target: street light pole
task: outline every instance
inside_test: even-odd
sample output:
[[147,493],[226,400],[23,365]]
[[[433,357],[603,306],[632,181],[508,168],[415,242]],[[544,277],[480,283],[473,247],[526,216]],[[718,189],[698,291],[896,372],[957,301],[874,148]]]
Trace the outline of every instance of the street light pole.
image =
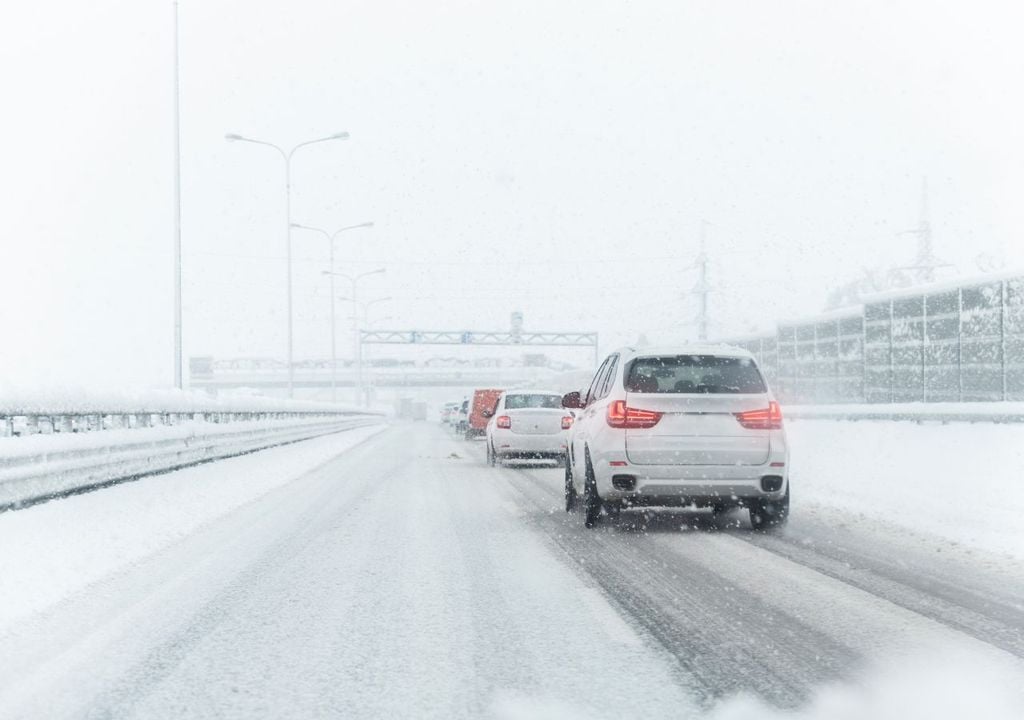
[[369,325],[369,309],[374,305],[383,302],[391,301],[393,298],[389,296],[387,297],[382,297],[371,300],[364,303],[361,303],[363,312],[363,325]]
[[288,399],[294,398],[294,367],[293,296],[291,216],[291,152],[285,158],[286,211],[285,216],[287,226],[286,230],[287,314],[287,354],[288,376]]
[[[336,322],[335,313],[336,309],[334,276],[332,273],[329,278],[330,311],[329,315],[330,329],[331,361],[331,396],[332,402],[337,402],[337,361],[336,338]],[[333,236],[328,237],[329,251],[329,266],[332,272],[335,266],[334,245]]]
[[335,263],[335,246],[334,242],[337,236],[344,231],[362,228],[372,228],[374,224],[372,221],[340,228],[332,234],[323,229],[307,226],[297,223],[292,223],[291,228],[302,229],[320,233],[327,238],[329,247],[329,266],[331,271],[329,275],[330,315],[329,313],[330,329],[331,359],[331,396],[332,402],[337,402],[337,364],[336,341],[335,299],[334,271]]
[[352,290],[350,298],[354,306],[354,344],[353,348],[357,371],[356,389],[357,395],[357,404],[362,404],[362,351],[360,338],[359,307],[357,292],[357,284],[360,279],[373,275],[385,273],[385,268],[378,269],[359,274],[353,277],[343,273],[336,273],[332,271],[326,271],[322,274],[335,275],[349,280]]
[[[367,303],[367,311],[364,315],[364,326],[368,328],[374,327],[379,323],[392,320],[393,316],[389,315],[380,317],[370,321]],[[372,374],[365,383],[364,394],[367,400],[367,405],[375,396],[375,387]]]
[[287,310],[287,336],[288,394],[289,398],[294,397],[294,365],[293,350],[294,346],[293,323],[293,305],[291,217],[291,161],[294,154],[299,148],[318,143],[334,140],[343,140],[349,138],[349,132],[340,132],[329,136],[299,143],[287,151],[276,144],[246,137],[236,134],[225,134],[225,139],[229,141],[242,141],[271,147],[280,153],[285,163],[286,222]]
[[[364,405],[368,404],[369,397],[364,390],[363,367],[363,352],[360,334],[361,326],[359,322],[359,303],[357,302],[355,282],[353,280],[353,299],[356,330],[357,356],[358,354],[357,367],[357,384],[359,391],[360,403]],[[367,302],[362,305],[363,313],[363,324],[368,324],[368,315],[369,307],[374,304],[391,300],[391,297],[382,297]]]
[[183,389],[182,305],[181,210],[181,167],[180,144],[180,102],[178,1],[174,0],[174,14],[173,32],[174,54],[173,87],[174,94],[173,105],[174,163],[173,191],[174,213],[173,225],[174,285],[174,384],[177,389]]

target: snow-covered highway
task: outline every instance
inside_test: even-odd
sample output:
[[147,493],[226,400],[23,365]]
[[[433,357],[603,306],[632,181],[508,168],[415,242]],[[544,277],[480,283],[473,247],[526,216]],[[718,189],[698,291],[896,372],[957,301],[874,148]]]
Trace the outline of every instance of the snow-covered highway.
[[[1024,587],[1019,556],[999,552],[1007,533],[988,549],[921,532],[914,523],[889,523],[805,501],[796,475],[794,516],[784,532],[754,535],[739,513],[717,522],[693,513],[630,514],[590,532],[562,509],[562,470],[542,466],[486,467],[482,444],[456,440],[438,426],[416,423],[323,438],[0,515],[0,593],[10,601],[0,614],[0,717],[689,717],[745,718],[787,713],[817,717],[917,717],[900,702],[936,718],[962,700],[991,718],[1012,717],[1024,699]],[[843,695],[851,686],[884,688],[874,708],[872,692]]]

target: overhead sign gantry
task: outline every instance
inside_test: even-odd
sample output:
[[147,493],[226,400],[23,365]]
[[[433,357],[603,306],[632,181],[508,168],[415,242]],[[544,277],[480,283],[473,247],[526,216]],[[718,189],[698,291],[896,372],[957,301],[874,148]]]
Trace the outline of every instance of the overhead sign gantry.
[[512,313],[510,330],[504,331],[457,330],[359,330],[360,358],[363,345],[450,345],[555,347],[589,347],[593,349],[595,364],[598,358],[598,332],[527,332],[522,329],[522,313]]

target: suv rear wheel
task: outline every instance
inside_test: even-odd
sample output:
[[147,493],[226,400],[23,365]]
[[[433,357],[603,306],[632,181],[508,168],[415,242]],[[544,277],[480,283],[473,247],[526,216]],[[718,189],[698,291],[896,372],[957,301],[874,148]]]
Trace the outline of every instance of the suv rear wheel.
[[569,514],[575,510],[577,502],[577,494],[573,482],[571,465],[566,458],[565,467],[565,471],[564,475],[565,479],[564,493],[565,499],[565,509]]
[[790,504],[790,492],[788,486],[785,494],[780,498],[775,500],[763,499],[755,501],[749,508],[750,522],[754,530],[762,531],[774,528],[779,528],[785,525],[788,519]]
[[586,464],[586,473],[585,477],[583,501],[584,519],[584,525],[588,528],[593,528],[599,521],[602,509],[602,503],[596,487],[596,482],[591,464],[588,457]]

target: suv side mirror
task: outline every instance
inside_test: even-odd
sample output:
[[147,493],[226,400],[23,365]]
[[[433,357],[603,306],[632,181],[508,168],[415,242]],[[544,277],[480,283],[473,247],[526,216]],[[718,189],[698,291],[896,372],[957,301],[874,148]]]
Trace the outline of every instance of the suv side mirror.
[[484,409],[481,413],[482,416],[486,418],[491,418],[494,414],[495,413],[491,410]]
[[583,407],[581,397],[579,391],[574,391],[564,395],[562,398],[562,407],[569,409],[579,409]]

